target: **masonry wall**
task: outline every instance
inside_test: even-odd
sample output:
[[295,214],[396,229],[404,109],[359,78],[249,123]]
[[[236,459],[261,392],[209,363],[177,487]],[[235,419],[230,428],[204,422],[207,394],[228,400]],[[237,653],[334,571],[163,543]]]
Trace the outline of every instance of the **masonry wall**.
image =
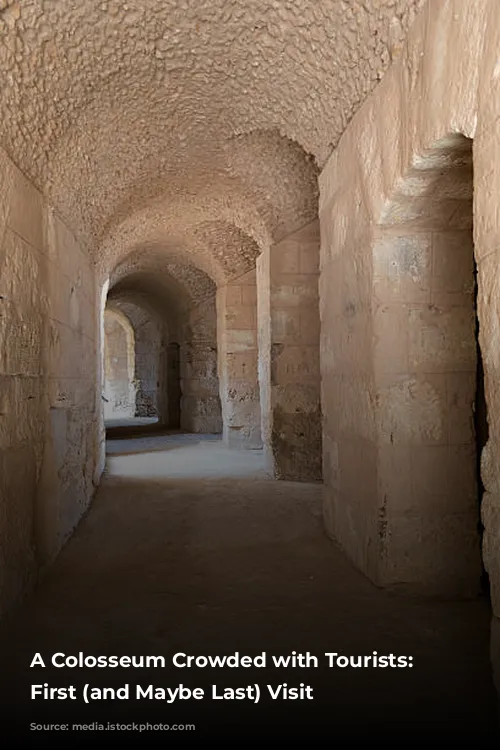
[[164,381],[162,363],[162,349],[167,344],[160,322],[148,317],[134,327],[135,337],[135,374],[137,391],[136,398],[136,410],[135,415],[139,417],[158,417],[160,407],[163,414],[166,409],[166,397],[159,394],[167,390],[167,385]]
[[40,194],[0,150],[0,611],[5,610],[34,583],[40,570],[53,558],[74,528],[91,499],[98,444],[95,383],[97,322],[94,279],[87,257],[68,228],[48,207]]
[[[443,461],[424,466],[426,453],[440,447],[426,425],[440,425],[451,435],[446,420],[461,414],[457,404],[472,396],[473,358],[470,312],[450,311],[450,292],[463,296],[464,284],[459,263],[474,256],[478,271],[479,340],[484,365],[489,437],[481,456],[481,476],[485,489],[480,512],[484,526],[483,559],[489,574],[494,612],[500,615],[500,398],[498,394],[500,297],[498,293],[500,218],[498,209],[500,133],[498,123],[500,96],[497,65],[500,40],[500,8],[496,2],[455,0],[447,3],[428,3],[414,25],[398,60],[354,117],[320,177],[321,275],[320,283],[322,400],[324,413],[325,520],[330,531],[354,562],[378,584],[410,584],[443,594],[472,594],[471,580],[480,574],[475,550],[480,510],[463,504],[471,478],[464,473],[475,462],[462,425],[455,424],[455,444],[460,433],[463,445],[441,444]],[[418,192],[423,187],[420,171],[430,164],[437,174],[454,158],[461,135],[473,140],[473,249],[470,236],[470,209],[458,204],[468,194],[447,196],[458,203],[442,205],[443,189],[433,195]],[[379,228],[399,222],[402,213],[432,234],[430,251],[421,252],[428,238],[417,242],[406,233],[389,243]],[[413,357],[412,365],[398,363],[384,383],[383,363],[392,340],[392,357],[405,339],[413,347],[400,354]],[[383,308],[395,302],[394,294],[380,298],[381,284],[405,291],[406,299],[392,317]],[[427,314],[416,309],[412,294],[430,291],[432,284],[439,297],[429,298]],[[442,338],[443,326],[454,319],[450,337]],[[410,469],[404,462],[411,432]],[[437,263],[427,276],[423,269],[429,259]],[[456,500],[443,514],[443,497]],[[461,492],[441,493],[442,483]],[[442,212],[439,226],[433,224],[436,209]],[[460,454],[463,460],[450,465],[450,457]],[[399,198],[401,191],[410,201],[403,207]],[[454,386],[457,394],[454,404],[448,401]],[[395,446],[402,454],[395,460]],[[431,486],[421,485],[426,476]],[[457,481],[459,463],[462,479]]]
[[259,350],[261,377],[261,399],[263,406],[263,423],[268,469],[279,479],[302,481],[320,481],[322,456],[319,356],[320,325],[318,304],[319,251],[319,223],[314,221],[263,252],[258,264],[259,300]]
[[255,268],[243,276],[219,288],[217,293],[218,341],[218,365],[223,422],[223,439],[229,447],[257,449],[262,447],[261,428],[261,413],[258,377],[257,304],[256,273]]
[[180,344],[181,416],[181,430],[197,433],[222,433],[222,417],[217,368],[217,317],[215,296],[186,311],[187,320],[182,327],[182,340]]

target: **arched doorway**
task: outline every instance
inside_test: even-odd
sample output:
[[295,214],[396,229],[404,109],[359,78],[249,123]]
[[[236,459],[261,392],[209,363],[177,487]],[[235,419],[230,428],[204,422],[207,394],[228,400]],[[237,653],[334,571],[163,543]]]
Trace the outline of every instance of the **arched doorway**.
[[104,421],[134,418],[136,410],[135,361],[135,340],[132,326],[124,314],[116,310],[106,309],[104,315]]

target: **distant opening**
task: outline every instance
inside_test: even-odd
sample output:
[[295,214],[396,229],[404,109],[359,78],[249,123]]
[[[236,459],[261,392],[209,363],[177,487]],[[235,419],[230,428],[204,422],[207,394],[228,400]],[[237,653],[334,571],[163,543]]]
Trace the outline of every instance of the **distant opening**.
[[135,358],[135,341],[133,329],[126,316],[117,311],[106,309],[104,316],[104,418],[106,424],[134,419],[136,411]]
[[[108,322],[102,340],[106,359],[103,391],[106,435],[107,440],[155,437],[170,431],[201,434],[220,434],[222,430],[222,418],[217,367],[217,315],[215,294],[192,306],[187,299],[176,300],[170,293],[168,278],[165,288],[157,275],[147,274],[125,277],[106,290],[106,303],[104,319],[120,321],[124,330],[113,333]],[[118,359],[121,363],[119,375],[112,370],[118,366]],[[110,353],[113,348],[120,349],[120,356]]]

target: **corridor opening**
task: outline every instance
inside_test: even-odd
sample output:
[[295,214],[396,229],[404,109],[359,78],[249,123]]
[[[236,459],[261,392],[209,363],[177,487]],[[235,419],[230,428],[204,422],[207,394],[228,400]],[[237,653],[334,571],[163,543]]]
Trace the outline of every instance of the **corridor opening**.
[[104,314],[104,415],[105,423],[126,422],[134,418],[136,413],[135,356],[135,338],[132,326],[127,317],[119,311],[107,308]]
[[222,424],[217,365],[217,327],[215,297],[216,287],[209,275],[194,267],[174,261],[161,249],[139,249],[125,254],[110,274],[106,308],[119,311],[128,321],[132,329],[134,345],[133,382],[135,393],[135,411],[126,415],[126,422],[108,424],[108,438],[123,437],[140,434],[176,432],[206,434],[221,434]]

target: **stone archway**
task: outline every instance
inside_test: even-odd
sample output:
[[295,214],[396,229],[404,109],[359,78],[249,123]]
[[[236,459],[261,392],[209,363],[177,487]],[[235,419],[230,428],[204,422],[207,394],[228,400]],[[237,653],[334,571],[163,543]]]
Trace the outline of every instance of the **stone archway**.
[[131,324],[124,314],[116,310],[106,309],[104,315],[104,421],[134,418],[136,411],[135,358],[135,341],[134,332]]

